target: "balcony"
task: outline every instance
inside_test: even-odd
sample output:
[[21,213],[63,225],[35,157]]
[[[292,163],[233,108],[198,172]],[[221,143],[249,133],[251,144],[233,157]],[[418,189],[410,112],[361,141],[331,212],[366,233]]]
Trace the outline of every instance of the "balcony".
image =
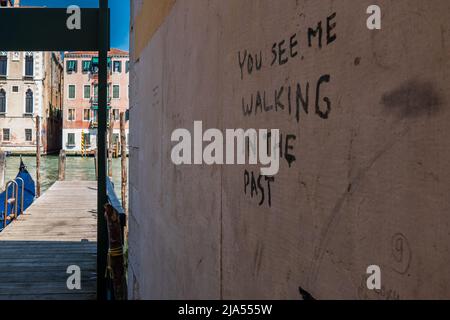
[[[90,99],[91,109],[97,110],[98,108],[98,97],[91,97]],[[112,98],[110,96],[107,100],[107,106],[109,110],[112,107],[110,106]]]
[[[99,77],[99,76],[98,72],[89,72],[88,74],[89,80],[95,82],[93,83],[98,83]],[[109,82],[109,80],[112,74],[112,72],[108,70],[107,74],[107,78]]]
[[[97,129],[98,127],[98,122],[95,120],[91,120],[89,123],[89,128],[92,129]],[[110,122],[108,119],[107,124],[107,128],[111,127],[110,126]]]

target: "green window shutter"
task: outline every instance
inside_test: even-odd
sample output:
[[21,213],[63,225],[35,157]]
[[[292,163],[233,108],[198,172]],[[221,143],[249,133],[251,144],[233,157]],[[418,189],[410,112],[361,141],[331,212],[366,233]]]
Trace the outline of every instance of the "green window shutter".
[[77,72],[77,61],[75,60],[68,60],[67,63],[67,72]]
[[76,96],[75,91],[75,85],[69,85],[69,98],[71,99],[75,99]]
[[89,85],[85,85],[84,88],[84,97],[85,99],[89,99],[91,97],[91,93],[90,91],[91,87]]
[[87,60],[88,61],[83,61],[83,72],[89,72],[91,69],[91,61]]
[[68,133],[68,145],[70,146],[74,146],[75,144],[75,134],[73,133]]
[[120,89],[119,85],[114,85],[113,88],[113,98],[115,99],[119,99],[120,97]]

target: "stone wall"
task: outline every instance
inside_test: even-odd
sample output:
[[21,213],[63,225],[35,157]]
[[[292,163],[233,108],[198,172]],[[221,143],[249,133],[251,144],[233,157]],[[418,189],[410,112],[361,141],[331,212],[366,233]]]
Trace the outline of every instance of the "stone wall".
[[[131,100],[129,286],[131,299],[162,298],[257,298],[301,299],[303,290],[318,299],[379,299],[450,298],[450,274],[445,271],[450,261],[450,160],[450,109],[450,3],[446,0],[357,1],[255,0],[194,0],[150,1],[134,0],[132,4]],[[259,176],[259,166],[175,166],[171,160],[171,133],[179,127],[192,131],[195,120],[202,120],[204,128],[281,129],[283,155],[279,172],[272,180]],[[366,268],[374,264],[380,266],[382,274],[382,291],[369,291],[366,286]],[[382,30],[368,30],[366,8],[375,3],[382,8]],[[154,24],[145,23],[152,16]]]

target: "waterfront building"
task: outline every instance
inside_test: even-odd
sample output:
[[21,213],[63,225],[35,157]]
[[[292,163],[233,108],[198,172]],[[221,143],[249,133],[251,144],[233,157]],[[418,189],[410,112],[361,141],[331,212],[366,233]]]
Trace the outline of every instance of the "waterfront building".
[[[90,154],[96,149],[98,116],[98,93],[98,52],[65,52],[64,57],[64,90],[63,137],[63,147],[68,154]],[[113,114],[113,122],[107,124],[113,126],[113,145],[118,147],[120,139],[120,113],[125,112],[128,116],[129,100],[129,56],[128,52],[112,48],[108,55],[108,120]],[[126,135],[128,138],[128,120],[126,126]]]
[[[41,149],[43,154],[58,152],[61,148],[62,142],[61,138],[62,128],[62,104],[63,100],[62,91],[63,68],[61,55],[57,52],[8,52],[2,51],[0,55],[0,146],[3,151],[15,154],[36,154],[36,116],[40,117]],[[20,6],[19,1],[16,0],[14,4],[10,1],[0,1],[2,7]]]

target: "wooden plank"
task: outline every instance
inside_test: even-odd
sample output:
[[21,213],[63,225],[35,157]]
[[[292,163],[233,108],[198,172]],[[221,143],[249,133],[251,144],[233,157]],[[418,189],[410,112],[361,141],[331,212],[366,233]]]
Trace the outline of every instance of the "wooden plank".
[[[26,213],[0,233],[0,270],[9,270],[8,277],[0,282],[0,300],[26,299],[35,300],[60,299],[65,300],[73,300],[96,299],[97,214],[96,209],[97,205],[96,182],[74,181],[58,181],[28,209]],[[66,283],[69,276],[66,272],[70,265],[78,265],[81,270],[81,290],[68,290]]]

